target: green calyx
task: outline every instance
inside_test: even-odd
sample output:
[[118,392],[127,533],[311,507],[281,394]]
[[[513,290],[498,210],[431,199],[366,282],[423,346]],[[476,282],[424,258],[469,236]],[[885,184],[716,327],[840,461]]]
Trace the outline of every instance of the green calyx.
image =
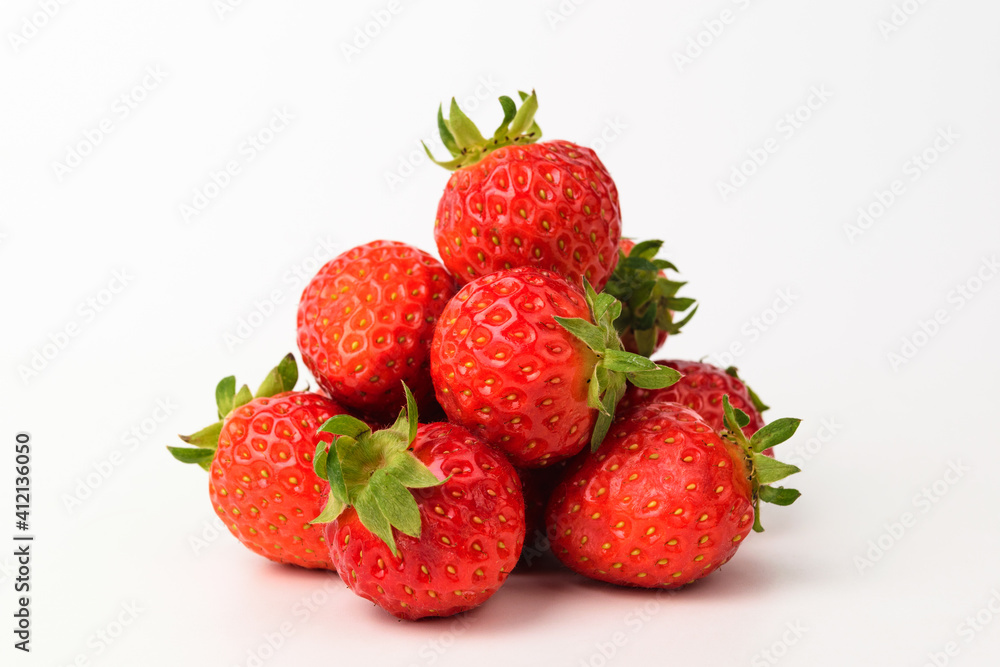
[[604,290],[622,302],[624,311],[614,323],[620,335],[633,334],[639,354],[648,357],[654,353],[660,331],[674,336],[688,323],[697,310],[696,306],[679,321],[674,321],[674,316],[688,310],[695,303],[694,299],[676,296],[678,291],[687,283],[671,280],[659,274],[662,270],[678,271],[670,261],[655,258],[664,242],[657,240],[650,240],[635,245],[627,255],[619,249],[619,261]]
[[738,375],[738,368],[731,366],[724,370],[727,374],[741,381],[748,393],[752,403],[757,411],[761,414],[770,409],[770,406],[766,405],[747,383]]
[[273,396],[280,393],[292,390],[298,379],[298,372],[296,360],[290,352],[268,374],[256,393],[252,394],[248,386],[244,384],[237,392],[235,376],[228,376],[219,382],[215,391],[218,421],[203,429],[189,436],[180,435],[179,438],[191,447],[167,447],[168,451],[178,460],[184,463],[196,464],[207,471],[217,448],[224,418],[233,410],[246,404],[255,398]]
[[411,452],[418,426],[417,402],[404,383],[407,404],[392,427],[373,432],[367,424],[349,415],[338,415],[331,418],[319,429],[319,433],[330,433],[336,436],[328,448],[325,442],[318,443],[314,459],[314,471],[330,483],[330,492],[327,504],[321,513],[312,523],[327,523],[333,521],[348,507],[354,507],[362,524],[388,546],[394,555],[398,554],[393,528],[414,538],[421,535],[420,511],[410,489],[434,487],[448,481],[439,479]]
[[530,144],[538,141],[543,133],[534,119],[538,106],[536,94],[533,90],[531,94],[519,92],[522,103],[520,109],[510,97],[503,96],[499,98],[504,114],[503,121],[491,138],[484,137],[473,122],[462,112],[454,98],[452,99],[448,119],[443,116],[443,108],[439,106],[438,123],[441,140],[453,159],[446,161],[440,161],[435,158],[427,146],[423,144],[428,157],[437,164],[451,171],[474,164],[490,152],[506,146]]
[[612,423],[616,407],[625,392],[627,381],[641,388],[655,389],[667,387],[677,382],[682,377],[676,370],[655,364],[646,357],[624,351],[614,323],[621,315],[622,305],[615,297],[605,292],[597,294],[589,282],[584,279],[586,300],[594,323],[578,318],[554,317],[560,325],[583,342],[597,355],[598,359],[589,382],[588,405],[598,411],[598,417],[591,438],[591,450],[596,451],[604,439]]
[[752,486],[752,496],[755,513],[754,532],[764,532],[760,520],[760,501],[783,506],[790,505],[801,495],[798,490],[772,486],[772,484],[800,471],[799,467],[783,463],[763,454],[763,451],[786,441],[796,432],[801,420],[792,418],[781,418],[761,428],[748,440],[741,429],[749,423],[749,418],[743,411],[733,408],[727,394],[723,399],[726,429],[721,433],[722,437],[740,446],[744,453]]

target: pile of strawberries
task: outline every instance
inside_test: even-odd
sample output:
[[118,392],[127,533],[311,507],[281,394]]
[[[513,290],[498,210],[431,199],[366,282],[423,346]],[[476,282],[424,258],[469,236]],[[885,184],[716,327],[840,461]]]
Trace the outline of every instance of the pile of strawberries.
[[729,561],[752,529],[760,531],[759,502],[790,504],[799,492],[771,485],[799,469],[771,458],[771,448],[793,435],[799,420],[780,419],[766,425],[760,414],[767,409],[732,370],[692,361],[650,361],[649,357],[695,313],[694,301],[677,295],[683,283],[667,278],[674,265],[657,257],[660,241],[636,243],[622,238],[617,186],[593,150],[565,141],[538,143],[537,96],[521,93],[521,106],[502,96],[503,123],[486,138],[452,100],[448,119],[439,111],[440,135],[452,158],[440,164],[452,171],[438,208],[433,231],[442,261],[405,243],[379,240],[349,250],[322,267],[302,293],[297,319],[298,348],[320,391],[295,391],[299,373],[293,355],[286,356],[254,393],[228,376],[215,388],[219,422],[183,439],[189,446],[168,448],[177,459],[207,469],[212,506],[238,540],[267,559],[309,568],[335,569],[353,591],[402,619],[452,615],[476,607],[498,591],[526,553],[548,551],[581,575],[619,585],[672,589],[701,579]]

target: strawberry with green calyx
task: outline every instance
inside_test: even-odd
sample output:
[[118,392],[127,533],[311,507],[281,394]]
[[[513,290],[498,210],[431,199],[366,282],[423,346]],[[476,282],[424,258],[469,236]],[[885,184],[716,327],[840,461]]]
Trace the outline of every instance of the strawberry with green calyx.
[[317,429],[331,417],[345,412],[344,408],[327,397],[317,393],[292,391],[299,375],[294,357],[288,354],[268,375],[254,396],[245,384],[238,392],[234,376],[227,377],[217,385],[216,394],[219,421],[193,435],[180,437],[191,447],[167,447],[172,455],[181,462],[196,464],[210,472],[209,493],[215,511],[237,539],[253,551],[271,560],[312,568],[333,569],[322,530],[309,522],[323,507],[326,485],[312,470],[312,460],[318,444],[324,448],[330,436],[317,433]]
[[657,240],[646,241],[637,244],[629,239],[621,239],[619,246],[619,260],[604,290],[623,303],[623,312],[615,323],[626,350],[649,357],[662,346],[668,336],[679,333],[682,327],[689,322],[697,310],[697,305],[679,321],[674,322],[675,314],[685,312],[695,304],[695,299],[677,296],[678,291],[687,283],[670,280],[665,273],[668,269],[676,272],[677,268],[669,261],[655,258],[664,242]]
[[800,471],[798,467],[778,461],[763,452],[786,441],[796,432],[801,420],[792,418],[781,418],[764,426],[748,440],[742,429],[749,423],[749,417],[743,411],[733,408],[727,395],[723,399],[726,429],[720,435],[725,439],[739,446],[744,452],[751,482],[752,496],[755,518],[753,528],[754,532],[763,532],[760,517],[759,505],[761,501],[783,506],[791,505],[801,494],[798,490],[772,486],[772,484]]
[[554,554],[568,567],[585,576],[620,585],[654,588],[677,588],[703,578],[729,561],[752,530],[760,530],[759,501],[788,504],[798,496],[798,491],[772,487],[772,483],[798,470],[762,455],[760,451],[789,437],[799,421],[779,419],[747,440],[739,428],[744,420],[725,400],[725,404],[734,435],[717,434],[696,412],[674,402],[644,401],[620,412],[601,447],[594,453],[583,453],[567,466],[568,471],[551,495],[545,518]]
[[502,450],[516,466],[538,468],[572,457],[590,442],[594,447],[604,436],[627,379],[643,387],[664,387],[676,381],[680,374],[671,369],[661,368],[645,358],[624,352],[612,323],[621,306],[608,294],[597,295],[588,283],[586,295],[561,277],[549,271],[529,266],[491,273],[466,284],[446,306],[439,319],[431,346],[431,374],[439,402],[451,422],[465,427],[481,439]]
[[647,358],[624,350],[614,324],[621,316],[622,304],[613,296],[605,292],[598,294],[585,279],[584,284],[586,299],[593,322],[578,318],[554,317],[557,323],[585,343],[598,358],[589,384],[588,405],[599,411],[590,443],[592,451],[596,451],[603,440],[614,418],[615,409],[624,395],[627,383],[645,389],[663,389],[676,383],[683,376],[673,369],[657,365]]
[[441,260],[459,282],[467,282],[500,270],[530,266],[558,273],[579,289],[585,277],[600,290],[607,281],[618,259],[618,243],[621,232],[621,214],[615,182],[592,149],[566,141],[537,142],[542,133],[533,119],[538,107],[536,94],[520,93],[523,103],[519,109],[509,97],[500,97],[505,119],[491,137],[484,137],[453,100],[447,120],[439,108],[438,120],[442,141],[453,157],[448,161],[434,161],[452,172],[439,203],[434,232]]
[[725,369],[725,373],[739,381],[745,389],[750,399],[751,403],[759,415],[770,409],[770,406],[766,405],[748,384],[739,376],[737,367],[730,366]]
[[459,426],[443,423],[418,425],[416,401],[406,388],[407,406],[393,426],[374,433],[366,424],[348,416],[333,417],[320,430],[336,436],[328,451],[320,444],[314,459],[315,471],[331,483],[328,504],[314,522],[328,522],[325,531],[331,558],[346,584],[358,595],[372,601],[400,619],[452,615],[478,606],[498,590],[518,560],[525,536],[525,511],[520,482],[509,461]]

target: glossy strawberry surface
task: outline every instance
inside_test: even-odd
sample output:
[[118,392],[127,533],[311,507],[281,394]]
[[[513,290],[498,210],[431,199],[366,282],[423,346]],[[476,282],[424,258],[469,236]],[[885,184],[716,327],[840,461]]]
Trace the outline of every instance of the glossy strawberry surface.
[[554,554],[566,565],[580,574],[603,581],[629,586],[675,588],[706,576],[730,559],[754,525],[754,512],[743,454],[737,446],[721,439],[696,413],[678,404],[651,402],[620,412],[603,444],[595,454],[585,453],[570,465],[570,471],[553,493],[546,516]]
[[569,142],[554,141],[544,143],[504,147],[489,153],[476,164],[458,169],[451,175],[439,204],[435,227],[435,240],[444,263],[459,281],[467,282],[496,271],[523,266],[531,266],[553,271],[581,288],[583,276],[599,291],[607,281],[618,259],[618,243],[621,232],[621,219],[616,185],[593,150]]
[[644,389],[630,385],[619,405],[621,410],[646,401],[675,402],[695,411],[714,431],[719,432],[724,428],[723,396],[728,395],[732,406],[746,413],[751,421],[741,430],[749,438],[764,425],[763,417],[755,407],[747,388],[740,379],[713,365],[702,362],[675,360],[658,360],[658,364],[672,368],[682,373],[684,377],[672,386],[661,389]]
[[481,438],[503,450],[518,467],[541,467],[566,458],[580,451],[590,439],[597,413],[587,405],[588,383],[597,360],[593,352],[555,321],[554,316],[591,320],[583,294],[552,272],[525,267],[483,276],[463,287],[443,311],[431,346],[431,371],[438,401],[451,422],[462,425]]
[[355,509],[348,508],[325,528],[334,562],[344,581],[355,593],[379,605],[397,617],[407,619],[452,615],[478,606],[500,589],[519,558],[525,536],[524,503],[518,474],[504,456],[472,436],[467,430],[445,422],[419,426],[412,453],[440,479],[451,478],[442,485],[413,491],[421,517],[421,537],[413,537],[397,532],[395,537],[399,556],[394,556],[388,545],[361,524]]
[[402,382],[406,382],[422,404],[433,395],[428,370],[428,349],[438,315],[454,293],[453,281],[441,264],[425,252],[403,243],[391,241],[375,241],[354,248],[327,263],[308,284],[302,295],[298,312],[298,345],[305,363],[325,391],[346,406],[359,410],[379,421],[391,421],[404,402]]
[[345,413],[345,409],[325,396],[306,392],[285,392],[269,398],[257,398],[231,412],[224,421],[217,449],[210,467],[209,492],[215,511],[237,539],[253,551],[271,560],[311,568],[333,569],[322,528],[309,523],[323,510],[328,485],[313,472],[312,460],[319,441],[332,439],[329,435],[318,436],[317,429],[332,416]]

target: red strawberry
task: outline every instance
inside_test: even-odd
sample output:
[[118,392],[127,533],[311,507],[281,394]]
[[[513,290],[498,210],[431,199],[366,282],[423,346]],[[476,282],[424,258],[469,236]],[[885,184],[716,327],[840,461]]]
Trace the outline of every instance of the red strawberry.
[[673,281],[667,278],[666,269],[678,271],[671,262],[655,258],[662,245],[662,240],[647,241],[637,245],[631,239],[622,239],[619,244],[620,256],[616,268],[605,288],[607,292],[623,303],[623,313],[614,323],[620,334],[625,349],[648,357],[663,345],[669,335],[678,333],[697,311],[697,306],[679,321],[674,323],[675,313],[685,311],[695,303],[694,299],[678,297],[676,292],[687,283]]
[[633,405],[649,402],[673,402],[681,404],[696,412],[716,433],[724,428],[723,396],[728,396],[733,407],[747,414],[750,421],[743,429],[745,436],[750,437],[765,424],[761,412],[768,409],[751,389],[744,384],[733,367],[724,370],[708,363],[676,360],[660,360],[655,363],[677,370],[683,375],[683,379],[669,388],[649,390],[630,386],[618,408],[625,409]]
[[454,282],[441,265],[427,253],[403,243],[391,241],[375,241],[349,250],[326,264],[304,289],[298,312],[298,343],[304,362],[324,390],[341,403],[379,419],[391,421],[403,402],[402,382],[406,382],[423,404],[433,395],[428,370],[428,349],[436,319],[454,292]]
[[601,442],[614,410],[624,390],[626,377],[645,386],[667,386],[679,377],[674,371],[658,367],[644,358],[623,352],[612,324],[621,307],[611,296],[594,294],[588,283],[586,296],[563,279],[547,271],[527,266],[486,275],[464,286],[443,311],[432,342],[431,371],[438,400],[451,422],[464,426],[484,440],[502,449],[518,467],[541,467],[569,457],[581,450],[588,441]]
[[417,426],[417,407],[413,400],[391,428],[373,433],[362,423],[348,417],[336,417],[322,428],[339,436],[329,453],[318,455],[315,466],[331,480],[330,503],[319,520],[332,520],[325,529],[332,559],[346,584],[358,595],[372,601],[396,617],[410,620],[431,616],[448,616],[479,606],[502,586],[518,559],[525,535],[524,504],[518,475],[505,458],[460,427],[443,422]]
[[504,121],[491,138],[485,138],[452,99],[449,119],[445,119],[439,109],[439,126],[443,143],[455,159],[437,163],[453,172],[440,201],[435,226],[435,237],[442,260],[459,281],[465,282],[503,269],[532,266],[553,271],[581,288],[584,277],[600,291],[617,263],[621,223],[617,189],[605,167],[592,149],[561,140],[536,144],[542,133],[533,119],[537,108],[537,96],[521,94],[523,104],[519,110],[509,97],[500,97],[505,113]]
[[752,528],[760,530],[758,500],[788,505],[798,497],[798,491],[766,486],[799,470],[759,453],[765,448],[787,439],[796,430],[799,420],[781,419],[760,430],[749,442],[737,428],[747,417],[727,406],[727,423],[736,431],[720,436],[692,410],[674,403],[645,402],[619,414],[602,447],[594,454],[585,454],[552,495],[548,511],[549,534],[553,536],[553,551],[569,568],[594,579],[629,586],[676,588],[704,577],[729,560]]
[[311,524],[324,505],[327,485],[312,469],[312,460],[318,443],[331,441],[331,436],[317,433],[318,428],[331,417],[345,412],[344,408],[325,396],[316,393],[290,391],[298,378],[294,357],[288,355],[271,373],[253,399],[247,386],[235,393],[235,379],[231,376],[220,382],[217,389],[218,414],[225,418],[194,435],[181,438],[196,447],[168,448],[175,457],[186,463],[196,463],[210,471],[209,493],[215,510],[236,538],[250,549],[271,560],[311,568],[333,569],[322,528]]

